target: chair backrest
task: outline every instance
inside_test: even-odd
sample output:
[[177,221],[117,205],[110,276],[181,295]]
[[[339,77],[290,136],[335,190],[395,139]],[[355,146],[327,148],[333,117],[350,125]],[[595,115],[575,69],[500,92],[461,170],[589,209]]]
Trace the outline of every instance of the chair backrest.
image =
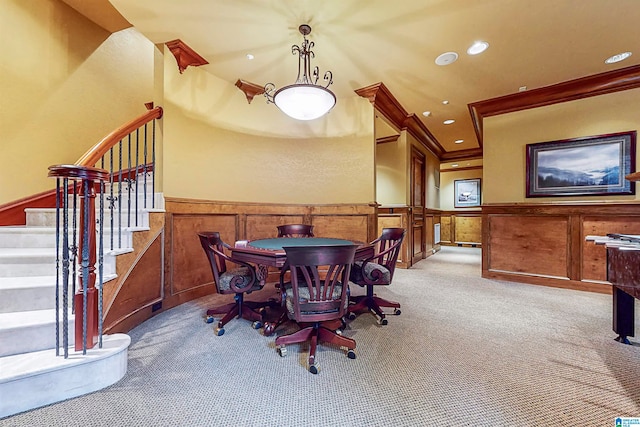
[[370,260],[384,266],[390,273],[390,282],[392,279],[399,254],[401,249],[401,245],[407,231],[403,228],[383,228],[380,236],[371,243],[376,245],[376,253],[372,259]]
[[235,263],[239,263],[231,259],[224,251],[225,248],[230,248],[230,246],[221,239],[219,232],[199,232],[198,234],[200,241],[209,261],[215,283],[219,292],[220,280],[220,276],[227,272],[227,261]]
[[316,246],[284,247],[287,257],[287,262],[291,270],[291,280],[293,295],[294,319],[299,322],[318,322],[340,318],[345,315],[348,302],[348,280],[357,245],[334,245],[332,246]]
[[277,226],[278,233],[278,237],[314,237],[313,229],[313,225],[301,224],[286,224]]

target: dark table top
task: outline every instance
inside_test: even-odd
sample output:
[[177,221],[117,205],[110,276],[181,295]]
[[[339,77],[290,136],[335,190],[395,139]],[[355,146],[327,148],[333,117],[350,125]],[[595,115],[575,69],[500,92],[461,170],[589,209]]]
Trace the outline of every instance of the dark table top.
[[233,258],[243,261],[274,267],[282,267],[286,260],[286,252],[281,248],[292,246],[310,246],[333,245],[351,245],[355,244],[359,246],[357,250],[355,259],[363,259],[372,255],[375,249],[370,244],[342,239],[314,237],[305,237],[303,238],[277,238],[259,239],[251,241],[239,241],[231,250]]

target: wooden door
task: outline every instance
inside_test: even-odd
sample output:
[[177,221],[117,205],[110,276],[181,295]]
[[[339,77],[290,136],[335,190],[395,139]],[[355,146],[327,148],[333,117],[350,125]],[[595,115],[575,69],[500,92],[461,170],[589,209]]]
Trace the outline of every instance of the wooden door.
[[413,147],[411,157],[411,182],[410,219],[409,217],[410,230],[407,230],[407,236],[409,244],[412,265],[426,257],[425,211],[425,167],[426,163],[424,154],[414,148]]

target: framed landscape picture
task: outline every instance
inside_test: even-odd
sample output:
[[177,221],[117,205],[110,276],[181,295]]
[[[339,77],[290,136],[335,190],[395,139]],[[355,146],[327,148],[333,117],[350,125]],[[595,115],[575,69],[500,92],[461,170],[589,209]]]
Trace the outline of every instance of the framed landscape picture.
[[535,197],[597,195],[635,195],[635,183],[625,179],[625,176],[635,171],[635,157],[636,131],[538,143],[527,145],[526,178],[526,197]]
[[480,206],[481,202],[481,178],[474,178],[476,179],[454,180],[454,207],[471,207]]

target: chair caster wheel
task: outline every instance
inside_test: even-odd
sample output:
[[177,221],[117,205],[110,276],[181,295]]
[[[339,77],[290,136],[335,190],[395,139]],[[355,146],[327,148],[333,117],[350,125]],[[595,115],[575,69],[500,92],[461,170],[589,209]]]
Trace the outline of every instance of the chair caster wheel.
[[385,318],[381,318],[383,319],[379,319],[378,323],[381,325],[386,325],[388,324],[388,320]]
[[347,315],[347,318],[350,320],[355,320],[357,316],[355,313],[351,312],[350,311]]
[[319,368],[318,366],[314,364],[309,366],[309,372],[313,374],[318,374],[319,370]]
[[208,325],[209,324],[213,323],[215,319],[214,318],[213,316],[209,315],[207,315],[205,319],[205,321]]
[[282,346],[277,348],[277,351],[281,358],[282,357],[286,357],[287,355],[287,351],[286,347]]
[[261,321],[255,321],[251,323],[253,324],[252,325],[253,329],[259,329],[263,326]]
[[217,327],[214,331],[215,335],[218,336],[222,336],[224,334],[225,330],[224,328]]
[[350,359],[356,359],[356,354],[354,350],[353,349],[349,349],[347,353],[347,357]]
[[275,331],[275,324],[269,322],[265,322],[263,330],[264,336],[271,336]]
[[401,310],[397,308],[395,308],[393,314],[395,315],[399,315],[401,314]]

